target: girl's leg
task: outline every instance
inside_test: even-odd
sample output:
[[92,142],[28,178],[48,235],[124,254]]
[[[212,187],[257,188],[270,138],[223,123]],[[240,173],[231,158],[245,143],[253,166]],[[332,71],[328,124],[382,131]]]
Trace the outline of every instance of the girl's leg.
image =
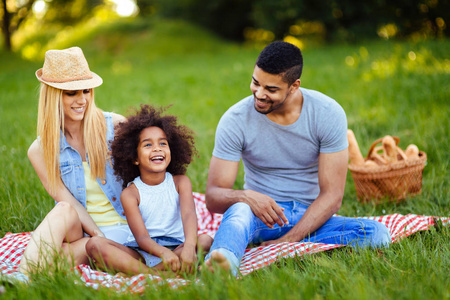
[[94,259],[97,266],[106,271],[122,272],[128,275],[134,275],[142,273],[153,273],[149,267],[144,263],[141,255],[132,249],[108,239],[100,237],[91,237],[86,245],[86,251],[90,258]]
[[[212,237],[206,234],[202,234],[198,236],[197,243],[197,254],[200,253],[204,254],[208,253],[213,241]],[[184,243],[183,243],[173,250],[173,252],[178,256],[180,256],[184,246]]]
[[[83,239],[83,233],[82,226],[77,213],[68,203],[60,202],[50,211],[33,233],[19,265],[19,270],[27,275],[34,267],[38,269],[52,264],[54,256],[62,250],[66,255],[66,257],[71,257],[73,263],[83,263],[87,262],[87,258],[83,249],[86,239]],[[70,243],[70,247],[66,244],[64,242]]]
[[213,238],[210,236],[206,234],[202,234],[198,236],[197,249],[197,251],[202,253],[204,254],[208,253],[210,249],[213,242]]

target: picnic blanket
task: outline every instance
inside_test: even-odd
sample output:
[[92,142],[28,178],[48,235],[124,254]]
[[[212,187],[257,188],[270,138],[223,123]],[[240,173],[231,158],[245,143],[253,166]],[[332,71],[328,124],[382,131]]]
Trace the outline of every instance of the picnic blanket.
[[[100,271],[91,269],[88,265],[78,265],[73,270],[79,279],[75,282],[97,289],[104,287],[114,290],[120,293],[142,293],[149,285],[168,285],[174,288],[189,284],[195,284],[200,282],[194,282],[182,279],[164,279],[155,275],[141,274],[130,277],[124,277],[120,275],[113,275]],[[292,257],[300,257],[306,254],[311,254],[344,246],[338,245],[315,243],[281,243],[278,244],[247,249],[241,263],[240,270],[240,276],[245,276],[254,271],[270,265],[281,258]],[[444,225],[450,224],[450,218],[417,215],[413,214],[404,215],[394,214],[376,217],[364,217],[384,223],[391,232],[392,242],[396,242],[418,231],[427,230],[439,220]],[[20,260],[31,236],[30,232],[24,233],[7,233],[0,241],[0,272],[2,276],[10,276],[17,272]],[[222,214],[211,214],[206,207],[203,194],[194,193],[198,220],[198,234],[207,234],[214,236],[222,219]]]

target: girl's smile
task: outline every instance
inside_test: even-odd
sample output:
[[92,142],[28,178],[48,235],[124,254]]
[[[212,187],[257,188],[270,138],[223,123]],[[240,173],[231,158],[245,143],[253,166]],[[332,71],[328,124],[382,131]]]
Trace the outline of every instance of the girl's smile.
[[157,163],[162,163],[165,159],[165,157],[163,156],[158,155],[156,156],[151,158],[151,161]]
[[140,136],[140,141],[138,145],[136,165],[138,165],[141,173],[158,173],[165,172],[171,160],[171,153],[167,138],[164,132],[161,128],[154,126],[148,127],[141,131]]

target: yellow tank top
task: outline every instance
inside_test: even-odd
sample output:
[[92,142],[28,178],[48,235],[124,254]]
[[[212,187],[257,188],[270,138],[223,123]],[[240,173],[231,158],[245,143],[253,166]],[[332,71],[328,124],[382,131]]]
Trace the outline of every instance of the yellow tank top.
[[87,162],[83,162],[84,173],[86,190],[86,207],[87,211],[94,221],[99,227],[103,226],[107,226],[121,224],[127,224],[127,221],[124,219],[116,212],[97,182],[91,177],[91,173],[90,168]]

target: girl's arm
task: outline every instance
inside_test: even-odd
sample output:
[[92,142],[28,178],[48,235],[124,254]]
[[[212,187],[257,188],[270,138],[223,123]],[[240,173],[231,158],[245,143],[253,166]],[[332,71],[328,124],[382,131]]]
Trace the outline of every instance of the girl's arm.
[[164,264],[168,266],[174,272],[178,271],[180,267],[180,263],[178,258],[172,251],[165,247],[160,245],[153,240],[151,238],[148,232],[139,209],[139,204],[140,200],[139,193],[134,184],[133,184],[123,190],[121,196],[121,200],[127,220],[129,226],[140,248],[145,251],[162,259]]
[[77,212],[82,225],[84,231],[91,236],[99,236],[104,237],[104,234],[102,233],[85,208],[70,192],[65,186],[59,177],[59,183],[55,192],[54,193],[50,192],[47,174],[44,161],[43,153],[38,141],[36,139],[32,144],[28,150],[28,157],[38,176],[41,182],[48,193],[56,202],[66,202],[70,204]]
[[196,250],[198,231],[198,225],[196,212],[194,199],[193,198],[191,181],[186,175],[178,175],[173,178],[178,191],[181,215],[185,237],[185,241],[183,249],[180,256],[181,262],[182,263],[181,270],[183,272],[191,272],[197,259]]

